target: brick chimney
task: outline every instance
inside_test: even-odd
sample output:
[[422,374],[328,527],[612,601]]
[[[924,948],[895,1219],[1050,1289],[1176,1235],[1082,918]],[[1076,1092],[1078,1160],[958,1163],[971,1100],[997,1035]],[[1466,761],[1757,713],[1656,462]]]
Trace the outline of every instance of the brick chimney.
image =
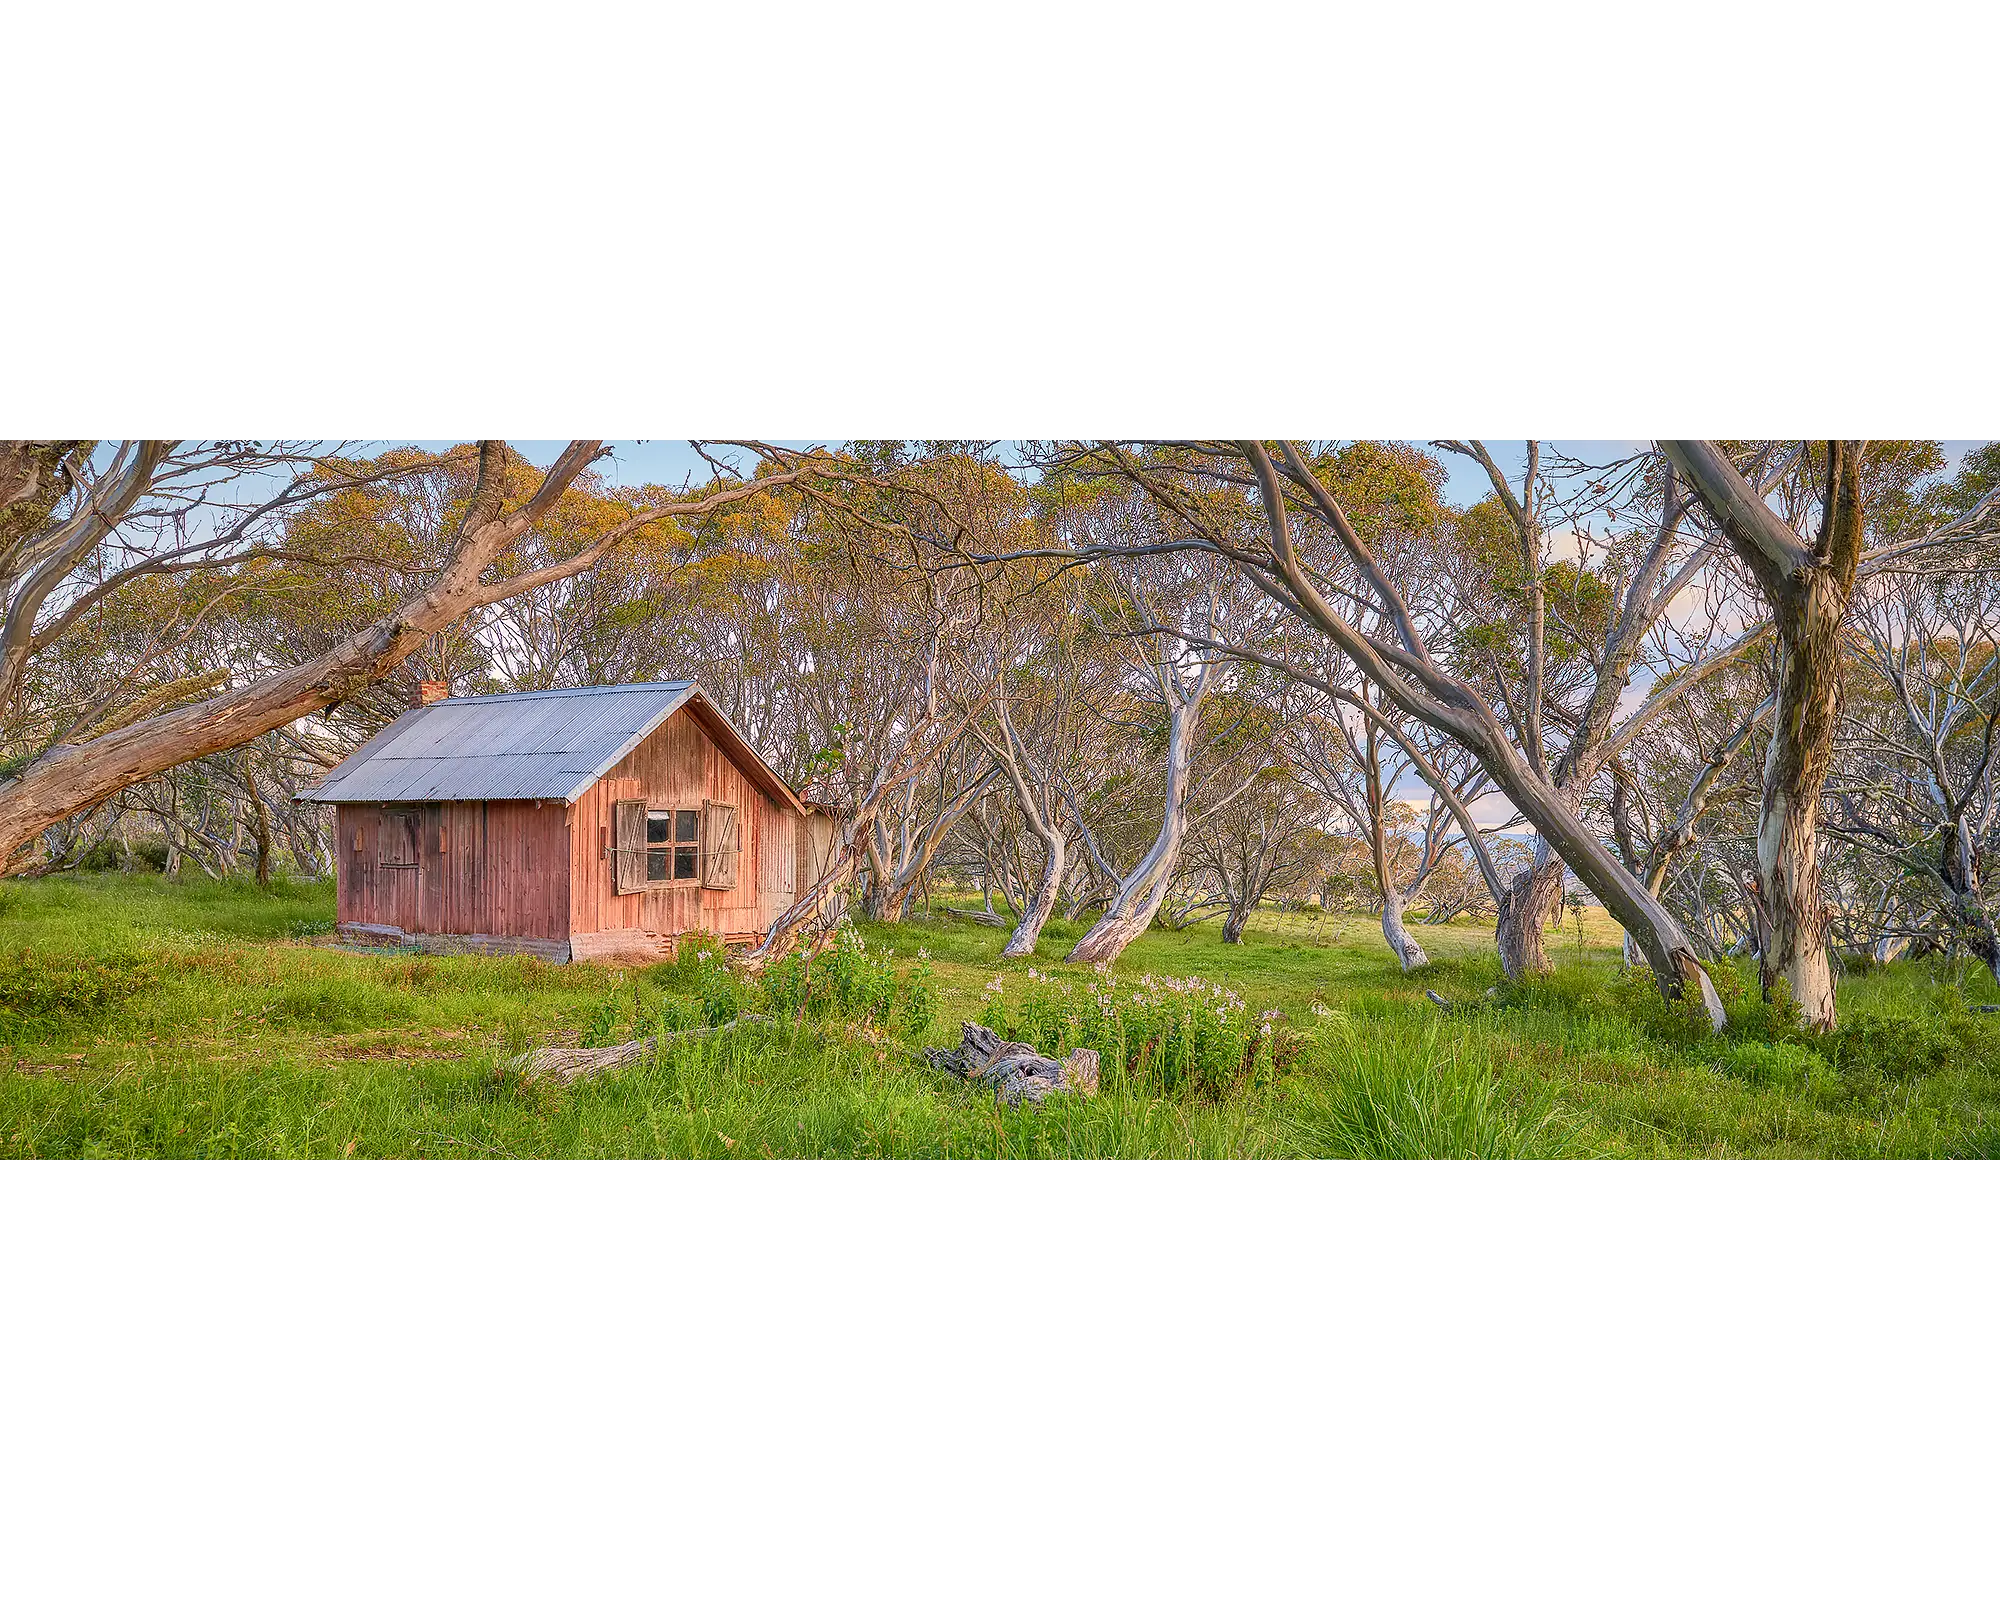
[[443,681],[433,680],[420,680],[417,685],[411,701],[411,708],[416,709],[431,705],[449,697],[449,684]]

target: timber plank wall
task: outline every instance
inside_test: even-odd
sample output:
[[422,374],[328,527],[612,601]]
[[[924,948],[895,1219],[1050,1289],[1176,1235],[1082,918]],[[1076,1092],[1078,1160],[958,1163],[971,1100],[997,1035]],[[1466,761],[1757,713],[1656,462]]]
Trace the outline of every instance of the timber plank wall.
[[[473,800],[398,807],[373,804],[342,804],[336,807],[339,833],[338,918],[340,924],[390,928],[416,935],[490,935],[516,939],[561,941],[568,938],[570,855],[564,808],[559,802]],[[415,856],[412,865],[386,864],[385,857]],[[402,832],[386,852],[384,835]]]
[[[674,715],[600,779],[572,808],[570,822],[569,918],[572,936],[626,931],[670,937],[698,929],[726,938],[759,937],[796,898],[796,814],[764,794],[720,749],[685,708]],[[705,800],[736,807],[741,851],[734,888],[704,889],[695,882],[674,883],[620,895],[616,890],[610,846],[616,802],[636,800],[658,809],[699,809]]]

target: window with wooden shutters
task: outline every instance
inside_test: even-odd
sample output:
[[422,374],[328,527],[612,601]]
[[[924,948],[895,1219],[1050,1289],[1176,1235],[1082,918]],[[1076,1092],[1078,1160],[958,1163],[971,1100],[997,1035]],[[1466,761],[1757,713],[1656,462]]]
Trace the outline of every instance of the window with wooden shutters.
[[705,802],[703,812],[702,885],[709,888],[733,888],[738,880],[738,861],[740,854],[740,835],[736,807],[713,802]]
[[614,806],[613,849],[613,875],[616,893],[622,894],[640,891],[645,885],[647,807],[644,801],[617,801]]

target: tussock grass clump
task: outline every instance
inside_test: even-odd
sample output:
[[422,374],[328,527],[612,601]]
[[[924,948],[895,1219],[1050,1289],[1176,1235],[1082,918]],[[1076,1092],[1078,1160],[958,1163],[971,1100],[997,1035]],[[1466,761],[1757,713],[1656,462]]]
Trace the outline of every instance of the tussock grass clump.
[[89,958],[29,947],[0,952],[0,1037],[17,1040],[61,1037],[83,1026],[94,1026],[134,997],[158,987],[159,977],[139,956]]
[[1822,1047],[1826,1055],[1843,1074],[1870,1072],[1891,1080],[1904,1080],[1945,1072],[1983,1056],[2000,1061],[2000,1030],[1989,1017],[1969,1015],[1962,995],[1945,988],[1922,1010],[1897,1009],[1873,1014],[1864,1012],[1844,1018]]
[[1325,1070],[1296,1081],[1282,1117],[1292,1154],[1311,1157],[1351,1159],[1552,1159],[1592,1153],[1576,1118],[1563,1112],[1548,1086],[1524,1091],[1505,1083],[1491,1065],[1468,1059],[1462,1044],[1444,1036],[1441,1022],[1431,1022],[1417,1038],[1409,1031],[1359,1027],[1337,1012],[1323,1016],[1319,1043]]
[[386,985],[347,977],[329,977],[290,983],[262,1010],[262,1017],[275,1027],[343,1034],[404,1019],[412,1015],[412,1006]]

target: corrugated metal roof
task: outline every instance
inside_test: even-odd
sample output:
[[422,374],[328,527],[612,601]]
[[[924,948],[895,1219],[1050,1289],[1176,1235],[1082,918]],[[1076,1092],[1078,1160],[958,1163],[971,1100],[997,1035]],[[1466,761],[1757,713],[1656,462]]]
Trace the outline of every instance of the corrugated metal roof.
[[633,684],[445,699],[407,712],[358,749],[300,799],[332,803],[494,799],[576,799],[670,715],[700,693],[693,682]]

